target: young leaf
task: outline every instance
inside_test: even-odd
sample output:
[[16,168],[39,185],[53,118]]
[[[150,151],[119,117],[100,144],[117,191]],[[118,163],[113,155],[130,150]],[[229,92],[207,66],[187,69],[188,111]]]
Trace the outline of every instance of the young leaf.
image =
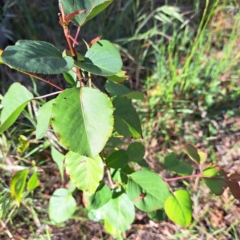
[[185,153],[194,161],[198,164],[203,164],[207,159],[207,154],[201,151],[192,145],[191,144],[187,144],[185,147]]
[[135,142],[131,143],[128,147],[127,152],[129,159],[130,162],[141,162],[143,160],[145,153],[145,147],[139,142]]
[[148,170],[142,170],[129,175],[129,178],[127,186],[127,194],[130,199],[135,205],[137,207],[141,210],[147,212],[149,212],[154,211],[163,207],[164,205],[165,200],[167,199],[169,195],[169,191],[167,186],[161,178],[155,173]]
[[192,211],[193,213],[192,206],[192,202],[190,198],[190,194],[185,190],[178,190],[173,193],[173,194],[169,196],[164,205],[164,208],[169,218],[174,222],[184,227],[188,226],[191,222],[192,218]]
[[94,193],[99,185],[99,182],[102,180],[103,176],[103,164],[102,159],[98,156],[97,155],[94,159],[83,156],[73,152],[68,152],[66,156],[65,165],[66,163],[66,170],[68,174],[69,174],[72,181],[80,190],[85,191],[90,195]]
[[68,72],[64,72],[63,75],[65,79],[69,84],[71,87],[76,87],[77,83],[77,76],[75,72],[74,72],[76,69],[74,66],[73,69],[69,70]]
[[93,45],[87,52],[84,57],[84,61],[75,62],[75,65],[79,67],[84,70],[97,75],[106,76],[112,75],[118,72],[122,67],[122,62],[120,54],[116,47],[113,44],[106,40],[101,40],[93,44]]
[[80,89],[74,88],[64,90],[55,100],[52,110],[52,124],[54,129],[59,136],[62,143],[64,145],[72,151],[93,158],[102,150],[111,134],[113,127],[113,108],[110,99],[104,94],[98,90],[86,87]]
[[[217,195],[221,195],[226,187],[227,187],[227,179],[226,179],[224,171],[218,166],[213,164],[211,164],[204,169],[202,173],[202,179],[203,181],[213,193]],[[205,175],[208,178],[204,178]]]
[[67,189],[60,188],[55,191],[50,199],[49,208],[49,217],[52,223],[54,224],[61,223],[71,218],[74,213],[76,209],[76,202],[74,198],[72,196]]
[[49,125],[50,124],[50,120],[52,113],[52,107],[55,100],[54,98],[43,105],[39,110],[37,117],[36,135],[36,138],[39,139],[40,139],[45,136],[46,133]]
[[24,188],[26,184],[27,174],[28,176],[29,171],[28,169],[24,169],[24,170],[19,171],[12,177],[10,185],[11,195],[13,199],[15,199],[18,205],[18,207],[20,203],[22,198],[22,194],[24,190]]
[[84,25],[89,20],[97,15],[107,7],[113,0],[71,0],[73,1],[65,0],[58,0],[63,4],[63,8],[66,15],[75,11],[80,10],[85,10],[85,12],[76,16],[72,21],[75,25],[80,26]]
[[173,153],[169,153],[164,159],[164,168],[167,170],[172,171],[180,175],[191,175],[193,171],[193,168],[191,166],[184,162],[179,161],[175,153],[171,152]]
[[122,85],[119,85],[110,81],[106,81],[105,86],[105,87],[107,91],[111,96],[111,97],[119,95],[124,95],[128,93],[130,93],[130,88],[129,90],[126,86]]
[[51,149],[51,155],[53,160],[56,164],[60,173],[62,181],[64,180],[64,168],[63,164],[64,158],[65,156],[54,148],[53,146]]
[[106,205],[104,205],[104,217],[113,227],[122,232],[126,231],[133,221],[135,217],[135,211],[133,203],[129,200],[128,196],[124,193],[122,193],[122,194],[116,197],[111,199]]
[[125,98],[116,97],[113,101],[113,105],[115,109],[114,114],[114,126],[117,132],[125,137],[141,138],[142,134],[142,131],[139,117],[135,109],[132,105],[131,101]]
[[33,190],[39,186],[40,185],[39,180],[37,174],[37,169],[35,166],[34,171],[34,173],[32,175],[29,179],[27,185],[27,190],[29,191]]
[[74,62],[73,58],[69,56],[62,57],[62,53],[55,47],[47,42],[39,41],[24,40],[20,40],[13,46],[8,46],[4,51],[2,55],[2,59],[4,63],[15,69],[20,70],[36,73],[47,74],[56,74],[65,72],[73,68]]
[[129,78],[128,77],[128,76],[126,71],[120,70],[119,72],[114,75],[110,76],[107,77],[107,79],[115,83],[121,84],[122,83]]
[[29,139],[25,136],[24,135],[20,135],[18,139],[19,143],[19,146],[17,148],[18,153],[24,153],[28,147],[29,147],[30,143]]
[[200,163],[200,156],[198,154],[197,148],[196,148],[192,145],[191,144],[187,144],[185,147],[185,153],[194,161],[198,164]]
[[85,193],[84,192],[85,204],[86,202],[85,207],[89,210],[102,208],[101,207],[108,202],[111,198],[112,194],[109,188],[106,184],[101,184],[98,188],[96,192],[92,195]]
[[107,158],[106,162],[107,166],[115,169],[122,168],[127,164],[129,159],[128,160],[128,156],[125,150],[119,150],[114,152]]
[[13,83],[3,98],[2,102],[3,108],[1,114],[1,122],[0,133],[2,133],[7,129],[13,124],[29,102],[33,99],[33,96],[25,87],[18,83]]

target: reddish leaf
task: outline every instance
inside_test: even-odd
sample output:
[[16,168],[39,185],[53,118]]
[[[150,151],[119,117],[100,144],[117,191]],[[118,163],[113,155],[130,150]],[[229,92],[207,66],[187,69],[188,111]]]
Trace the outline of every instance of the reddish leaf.
[[231,174],[228,179],[230,180],[228,181],[235,182],[239,182],[240,180],[240,174],[238,173],[233,173],[235,174]]
[[65,23],[67,24],[74,18],[78,15],[86,11],[84,10],[78,10],[73,12],[72,12],[66,15],[65,18]]
[[90,44],[89,45],[90,48],[92,45],[100,40],[101,40],[102,36],[99,36],[91,40]]
[[240,200],[240,187],[238,182],[240,181],[240,174],[238,173],[234,173],[230,175],[228,179],[228,186],[232,194],[235,199]]
[[230,181],[228,181],[228,186],[232,194],[235,199],[240,200],[240,188],[239,183]]

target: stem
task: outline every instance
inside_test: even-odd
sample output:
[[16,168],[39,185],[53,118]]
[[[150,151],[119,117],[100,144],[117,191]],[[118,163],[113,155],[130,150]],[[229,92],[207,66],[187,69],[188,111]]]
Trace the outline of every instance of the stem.
[[[68,28],[68,22],[65,21],[65,15],[62,2],[61,4],[60,2],[59,8],[60,6],[61,16],[59,16],[59,22],[63,29],[65,37],[69,47],[71,54],[71,55],[76,62],[77,60],[77,54],[74,48],[74,47],[77,42],[76,40],[78,36],[80,29],[80,27],[78,27],[77,33],[74,39],[70,34],[70,32]],[[80,86],[83,87],[84,85],[83,81],[82,80],[82,75],[80,70],[78,66],[76,69],[79,82],[80,82]],[[71,39],[73,40],[73,44],[71,43]]]
[[29,212],[32,216],[35,224],[39,229],[41,226],[41,224],[39,220],[36,215],[35,213],[34,215],[34,210],[30,207],[24,202],[22,201],[21,203]]
[[56,95],[62,92],[60,91],[56,91],[58,92],[55,92],[45,95],[33,98],[36,99],[34,100],[45,98],[51,96]]
[[106,168],[107,170],[107,174],[110,185],[111,189],[115,188],[114,187],[113,181],[112,180],[110,171],[108,167]]
[[166,182],[175,181],[185,179],[194,178],[192,177],[201,178],[206,178],[221,179],[225,179],[225,177],[220,177],[222,176],[218,177],[219,176],[215,177],[209,176],[203,176],[200,172],[199,174],[195,174],[191,175],[178,177],[166,179],[165,177],[164,181]]
[[68,28],[67,26],[63,26],[64,34],[70,50],[71,54],[75,61],[76,59],[77,61],[76,57],[77,55],[75,50],[72,45],[69,37],[70,33]]
[[77,30],[73,43],[73,48],[75,45],[76,42],[77,44],[77,40],[80,30],[80,25],[77,29]]
[[177,180],[188,179],[194,177],[201,177],[201,175],[199,174],[194,174],[192,175],[184,176],[172,178],[166,179],[164,179],[165,182],[176,181]]
[[33,77],[42,81],[62,91],[65,89],[63,89],[57,85],[51,82],[51,81],[38,76],[32,73],[27,72],[20,70],[16,70],[18,71]]
[[11,233],[8,229],[4,222],[0,220],[0,222],[2,226],[3,229],[5,229],[5,231],[10,239],[13,239],[13,235]]

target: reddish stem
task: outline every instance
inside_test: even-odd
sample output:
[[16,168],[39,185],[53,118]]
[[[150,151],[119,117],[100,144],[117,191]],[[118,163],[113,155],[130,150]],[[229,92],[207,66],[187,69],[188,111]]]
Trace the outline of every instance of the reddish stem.
[[[65,22],[64,23],[65,16],[64,11],[62,5],[60,5],[61,7],[61,12],[62,16],[59,16],[60,21],[58,22],[62,25],[65,37],[67,42],[72,56],[75,61],[77,61],[77,54],[73,46],[74,46],[75,42],[76,42],[75,39],[74,39],[70,36],[70,32],[68,28],[68,24],[67,26]],[[82,76],[81,72],[79,68],[76,69],[78,78],[81,86],[83,86],[84,85],[82,81]],[[71,39],[73,40],[73,44],[72,46]]]
[[165,182],[176,181],[177,180],[188,179],[194,177],[202,177],[202,175],[200,174],[194,174],[192,175],[184,176],[172,178],[166,179],[164,179]]
[[77,30],[73,43],[73,47],[76,45],[74,44],[78,44],[77,41],[78,36],[80,32],[80,25],[77,29]]
[[206,178],[221,179],[225,179],[224,177],[220,176],[213,177],[211,176],[203,176],[200,172],[199,174],[195,174],[186,176],[175,177],[175,178],[164,179],[165,182],[175,181],[180,180],[192,178],[194,177],[199,178]]
[[43,78],[36,75],[32,73],[27,72],[19,70],[18,71],[33,77],[42,81],[62,91],[64,90],[64,89],[55,84],[49,80]]

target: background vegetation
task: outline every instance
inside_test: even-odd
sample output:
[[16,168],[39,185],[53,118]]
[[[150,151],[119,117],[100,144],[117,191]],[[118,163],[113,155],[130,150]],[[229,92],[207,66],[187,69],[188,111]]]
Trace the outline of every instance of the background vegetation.
[[[88,42],[99,35],[114,42],[121,52],[125,68],[129,74],[128,86],[132,89],[139,89],[145,93],[145,101],[135,103],[142,120],[144,141],[147,150],[145,158],[154,170],[164,175],[161,164],[162,158],[169,152],[175,150],[181,159],[185,158],[181,147],[189,141],[208,153],[208,161],[217,162],[231,173],[239,169],[240,161],[240,83],[239,79],[240,73],[240,15],[238,0],[214,0],[210,1],[192,0],[173,1],[155,0],[117,0],[108,9],[84,26],[80,36]],[[16,239],[82,239],[110,239],[99,224],[89,221],[84,209],[80,208],[74,219],[63,225],[57,227],[49,226],[47,214],[48,200],[55,189],[68,183],[62,183],[56,165],[51,159],[50,144],[56,144],[56,138],[51,134],[41,141],[34,140],[37,106],[33,104],[29,106],[20,120],[4,135],[0,136],[0,165],[1,169],[0,188],[0,239],[8,239],[9,233]],[[212,196],[204,186],[196,186],[194,180],[175,183],[179,186],[183,186],[192,192],[194,204],[194,221],[187,230],[168,222],[155,223],[139,213],[135,222],[126,234],[126,238],[133,239],[171,239],[240,239],[240,210],[239,203],[230,196],[227,189],[221,197]],[[34,39],[51,42],[63,49],[65,43],[61,27],[58,23],[58,7],[55,1],[20,1],[6,1],[4,11],[5,15],[0,26],[7,38],[14,42],[20,39]],[[11,205],[8,188],[12,170],[35,164],[42,168],[41,179],[41,186],[31,198],[26,198],[26,206],[16,208]],[[1,94],[5,93],[10,83],[17,81],[25,84],[37,94],[51,92],[51,88],[8,69],[0,65],[0,80]],[[75,193],[80,207],[81,205],[81,193]],[[58,76],[54,81],[65,83]],[[79,45],[80,52],[84,45]]]

